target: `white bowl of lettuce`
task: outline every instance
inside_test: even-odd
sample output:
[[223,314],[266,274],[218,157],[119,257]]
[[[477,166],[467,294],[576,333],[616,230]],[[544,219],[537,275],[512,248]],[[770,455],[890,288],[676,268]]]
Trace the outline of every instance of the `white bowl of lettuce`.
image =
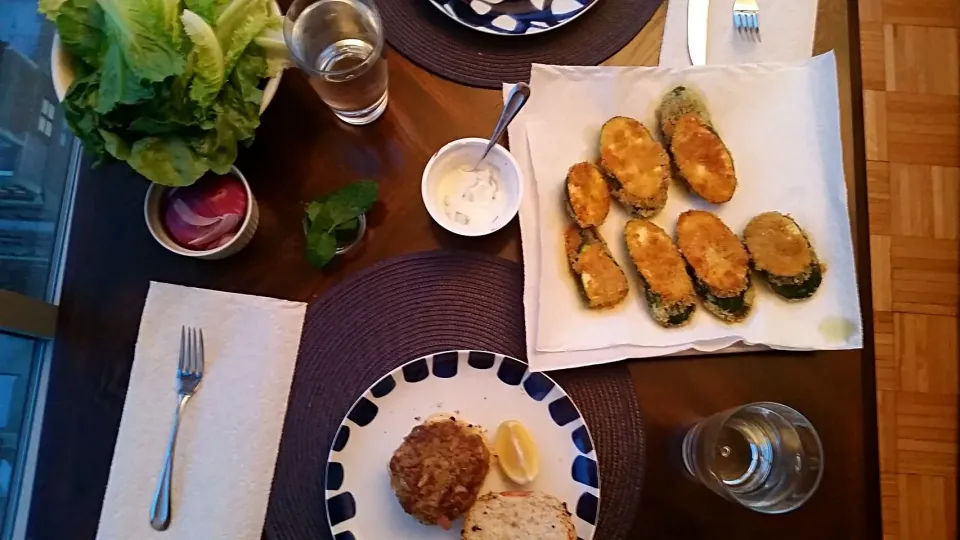
[[274,0],[40,0],[40,11],[58,25],[51,58],[54,87],[63,104],[67,123],[98,163],[121,160],[152,182],[169,186],[191,185],[208,171],[226,175],[237,157],[238,145],[251,143],[260,116],[274,96],[289,58],[281,33],[282,18]]

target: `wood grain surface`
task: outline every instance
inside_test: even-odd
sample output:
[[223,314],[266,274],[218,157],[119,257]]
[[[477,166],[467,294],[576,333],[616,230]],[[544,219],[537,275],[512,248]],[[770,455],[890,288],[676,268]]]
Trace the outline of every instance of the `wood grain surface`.
[[[78,191],[28,537],[37,540],[94,539],[123,405],[144,298],[151,280],[306,301],[310,301],[350,274],[390,256],[427,249],[462,248],[520,260],[517,221],[498,233],[479,239],[456,238],[431,222],[420,200],[420,173],[431,154],[446,142],[460,137],[488,135],[502,105],[499,93],[464,87],[436,78],[389,51],[390,104],[384,116],[372,126],[353,127],[337,122],[298,72],[289,72],[264,117],[254,145],[243,152],[237,164],[251,183],[262,214],[259,231],[245,251],[225,261],[197,261],[170,254],[151,239],[143,223],[142,202],[147,183],[121,164],[83,172]],[[649,436],[643,497],[633,528],[636,538],[877,538],[880,533],[880,489],[872,333],[873,319],[864,318],[868,346],[862,351],[751,354],[637,361],[629,363]],[[724,408],[757,400],[780,401],[798,408],[812,420],[821,434],[827,458],[823,482],[817,494],[799,511],[780,516],[765,516],[737,507],[684,477],[678,462],[680,433],[696,420]],[[866,170],[864,164],[857,16],[846,0],[821,0],[815,50],[837,50],[844,152],[864,314],[871,312]],[[381,181],[381,201],[371,214],[368,235],[361,247],[321,272],[306,263],[300,220],[303,202],[362,177]],[[656,65],[664,15],[663,7],[634,41],[608,62],[619,65]],[[915,281],[940,279],[950,265],[891,242],[886,249],[919,266]],[[923,425],[923,408],[937,405],[921,401],[889,404],[897,419]],[[918,425],[909,452],[939,447],[937,426]],[[901,492],[933,492],[948,485],[939,480],[915,483],[884,477]],[[912,322],[916,337],[931,331],[929,326]],[[892,290],[889,305],[907,300]]]
[[960,99],[960,4],[954,0],[861,0],[859,10],[867,152],[867,178],[875,334],[877,403],[881,480],[883,537],[890,540],[941,540],[957,538],[957,486],[958,302],[960,291]]

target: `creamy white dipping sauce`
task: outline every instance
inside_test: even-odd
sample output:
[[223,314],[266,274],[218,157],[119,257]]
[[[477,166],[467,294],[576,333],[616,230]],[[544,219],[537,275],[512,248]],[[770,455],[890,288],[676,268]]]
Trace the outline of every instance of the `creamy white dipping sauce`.
[[476,171],[470,171],[470,165],[453,168],[445,172],[439,181],[437,190],[443,210],[446,216],[460,225],[477,230],[485,230],[492,226],[505,209],[507,195],[502,188],[499,171],[484,162]]

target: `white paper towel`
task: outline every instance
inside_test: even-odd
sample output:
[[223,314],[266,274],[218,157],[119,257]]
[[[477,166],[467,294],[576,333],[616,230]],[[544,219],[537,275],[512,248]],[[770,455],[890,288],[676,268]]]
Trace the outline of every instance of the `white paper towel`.
[[[534,66],[531,81],[533,97],[510,129],[511,149],[524,171],[525,193],[520,212],[525,278],[524,297],[528,355],[533,369],[548,370],[613,361],[625,358],[657,356],[692,348],[712,352],[744,339],[751,343],[765,343],[785,349],[862,348],[862,333],[843,172],[834,56],[830,54],[802,62],[740,66],[714,66],[683,70],[663,68],[594,68]],[[732,202],[712,209],[738,234],[752,215],[772,209],[792,214],[809,232],[828,269],[824,284],[811,301],[785,304],[758,284],[755,312],[745,324],[729,326],[721,323],[700,308],[689,328],[665,330],[653,324],[635,284],[626,306],[603,313],[584,309],[565,261],[561,242],[564,219],[560,190],[567,167],[577,160],[591,158],[600,124],[616,114],[632,115],[652,127],[655,107],[663,93],[682,81],[703,91],[718,129],[730,147],[737,165],[740,186]],[[672,235],[678,213],[690,207],[712,208],[671,184],[669,205],[655,221]],[[628,275],[633,271],[619,239],[626,216],[616,207],[602,230]]]
[[[814,37],[818,0],[758,0],[760,26],[762,41],[758,43],[745,40],[739,36],[733,26],[733,10],[734,0],[710,0],[708,17],[707,64],[734,64],[800,60],[811,57]],[[660,67],[685,67],[691,65],[687,42],[687,24],[688,0],[669,0],[660,57]]]
[[[133,366],[97,536],[98,540],[161,539],[192,540],[260,540],[305,312],[305,304],[274,299],[184,287],[162,283],[151,283],[142,317]],[[176,403],[176,372],[182,325],[203,328],[205,352],[204,376],[198,391],[186,405],[179,430],[173,478],[171,526],[166,532],[156,532],[149,526],[149,513],[166,449]]]

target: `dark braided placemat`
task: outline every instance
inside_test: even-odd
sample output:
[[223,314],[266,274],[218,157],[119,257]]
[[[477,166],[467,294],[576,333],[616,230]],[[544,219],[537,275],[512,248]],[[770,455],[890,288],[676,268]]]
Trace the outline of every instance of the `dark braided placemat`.
[[[308,307],[277,463],[264,532],[269,540],[311,540],[331,538],[325,513],[324,494],[326,460],[337,429],[356,398],[385,374],[405,362],[430,353],[454,349],[488,350],[524,359],[525,352],[521,265],[500,258],[459,251],[431,251],[386,260],[349,278]],[[626,539],[639,501],[644,461],[644,438],[639,408],[627,368],[622,364],[607,365],[550,373],[572,398],[586,420],[596,446],[601,478],[600,514],[595,539],[600,540]]]
[[635,37],[651,18],[663,0],[599,0],[596,5],[569,23],[551,31],[529,36],[507,36],[486,34],[466,27],[448,17],[427,0],[389,0],[377,3],[383,19],[387,42],[404,56],[430,72],[458,83],[485,88],[500,88],[503,82],[529,81],[531,63],[566,65],[598,65],[618,51]]

